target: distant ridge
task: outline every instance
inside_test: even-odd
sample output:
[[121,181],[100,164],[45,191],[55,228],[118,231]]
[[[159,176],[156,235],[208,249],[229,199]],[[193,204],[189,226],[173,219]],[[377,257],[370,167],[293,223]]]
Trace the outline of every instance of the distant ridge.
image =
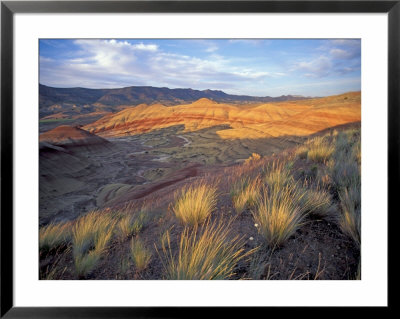
[[174,89],[153,87],[149,86],[134,86],[122,88],[108,89],[66,88],[55,88],[40,84],[39,87],[39,101],[40,117],[49,115],[73,105],[76,110],[81,109],[81,113],[104,110],[109,111],[115,111],[114,107],[125,105],[132,106],[142,104],[153,105],[151,104],[159,103],[167,106],[191,103],[203,98],[209,99],[219,103],[242,104],[273,102],[305,99],[310,97],[306,97],[295,95],[285,95],[277,97],[263,96],[265,97],[259,97],[243,95],[231,95],[219,90],[196,90],[188,88],[180,88]]

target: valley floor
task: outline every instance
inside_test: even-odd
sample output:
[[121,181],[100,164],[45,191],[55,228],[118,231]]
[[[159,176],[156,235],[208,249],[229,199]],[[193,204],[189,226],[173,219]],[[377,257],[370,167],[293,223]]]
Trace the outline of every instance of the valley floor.
[[[217,131],[225,130],[225,126],[213,127],[194,132],[185,132],[180,125],[136,135],[107,139],[111,142],[109,146],[72,148],[61,152],[53,150],[40,151],[40,279],[359,279],[360,273],[360,201],[359,197],[360,181],[360,124],[356,123],[329,129],[307,137],[288,136],[253,140],[239,139],[225,140],[218,138]],[[279,195],[295,184],[297,189],[290,189],[291,203],[295,201],[297,192],[304,192],[291,212],[296,211],[298,221],[287,226],[293,228],[282,242],[271,237],[271,224],[276,223],[261,216],[262,201],[273,193],[274,183],[271,178],[281,180]],[[227,264],[225,269],[210,277],[194,262],[193,250],[207,231],[214,232],[216,237],[221,236],[223,244],[233,247],[235,251],[225,251]],[[215,188],[215,202],[206,218],[194,224],[190,224],[178,215],[177,203],[192,186],[205,185],[209,188]],[[83,224],[90,223],[103,226],[82,235]],[[175,269],[186,262],[191,262],[189,269]],[[249,195],[250,185],[254,186],[254,199]],[[217,225],[224,225],[225,234]],[[308,196],[314,200],[303,201]]]

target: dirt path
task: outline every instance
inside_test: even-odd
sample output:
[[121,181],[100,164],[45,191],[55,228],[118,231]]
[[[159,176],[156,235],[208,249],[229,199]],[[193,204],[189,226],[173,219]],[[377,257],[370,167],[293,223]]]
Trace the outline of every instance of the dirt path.
[[176,136],[184,140],[185,141],[185,145],[184,143],[183,147],[186,147],[192,143],[190,140],[185,137],[181,135],[178,135]]

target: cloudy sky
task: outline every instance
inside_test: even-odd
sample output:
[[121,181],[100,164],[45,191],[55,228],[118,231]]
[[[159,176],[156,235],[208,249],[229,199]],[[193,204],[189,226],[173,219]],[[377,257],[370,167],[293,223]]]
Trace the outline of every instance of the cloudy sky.
[[288,94],[296,94],[310,96],[323,96],[361,90],[361,40],[343,39],[329,40],[325,39],[295,40],[251,40],[237,39],[233,40],[205,39],[200,40],[106,39],[96,40],[79,39],[75,40],[43,39],[40,43],[40,83],[50,86],[57,87],[115,88],[130,86],[149,86],[174,88],[213,89],[222,90],[227,93],[261,96],[276,96]]

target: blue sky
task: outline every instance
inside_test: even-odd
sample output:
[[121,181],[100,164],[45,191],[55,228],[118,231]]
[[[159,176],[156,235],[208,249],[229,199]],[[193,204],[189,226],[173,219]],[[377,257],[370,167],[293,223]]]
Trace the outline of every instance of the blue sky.
[[40,83],[51,86],[58,87],[115,88],[130,86],[148,86],[177,88],[210,89],[221,90],[227,93],[260,96],[277,96],[291,94],[310,96],[326,96],[351,91],[359,91],[361,87],[361,41],[356,39],[230,39],[169,40],[155,39],[75,39],[43,39],[39,41],[40,53]]

